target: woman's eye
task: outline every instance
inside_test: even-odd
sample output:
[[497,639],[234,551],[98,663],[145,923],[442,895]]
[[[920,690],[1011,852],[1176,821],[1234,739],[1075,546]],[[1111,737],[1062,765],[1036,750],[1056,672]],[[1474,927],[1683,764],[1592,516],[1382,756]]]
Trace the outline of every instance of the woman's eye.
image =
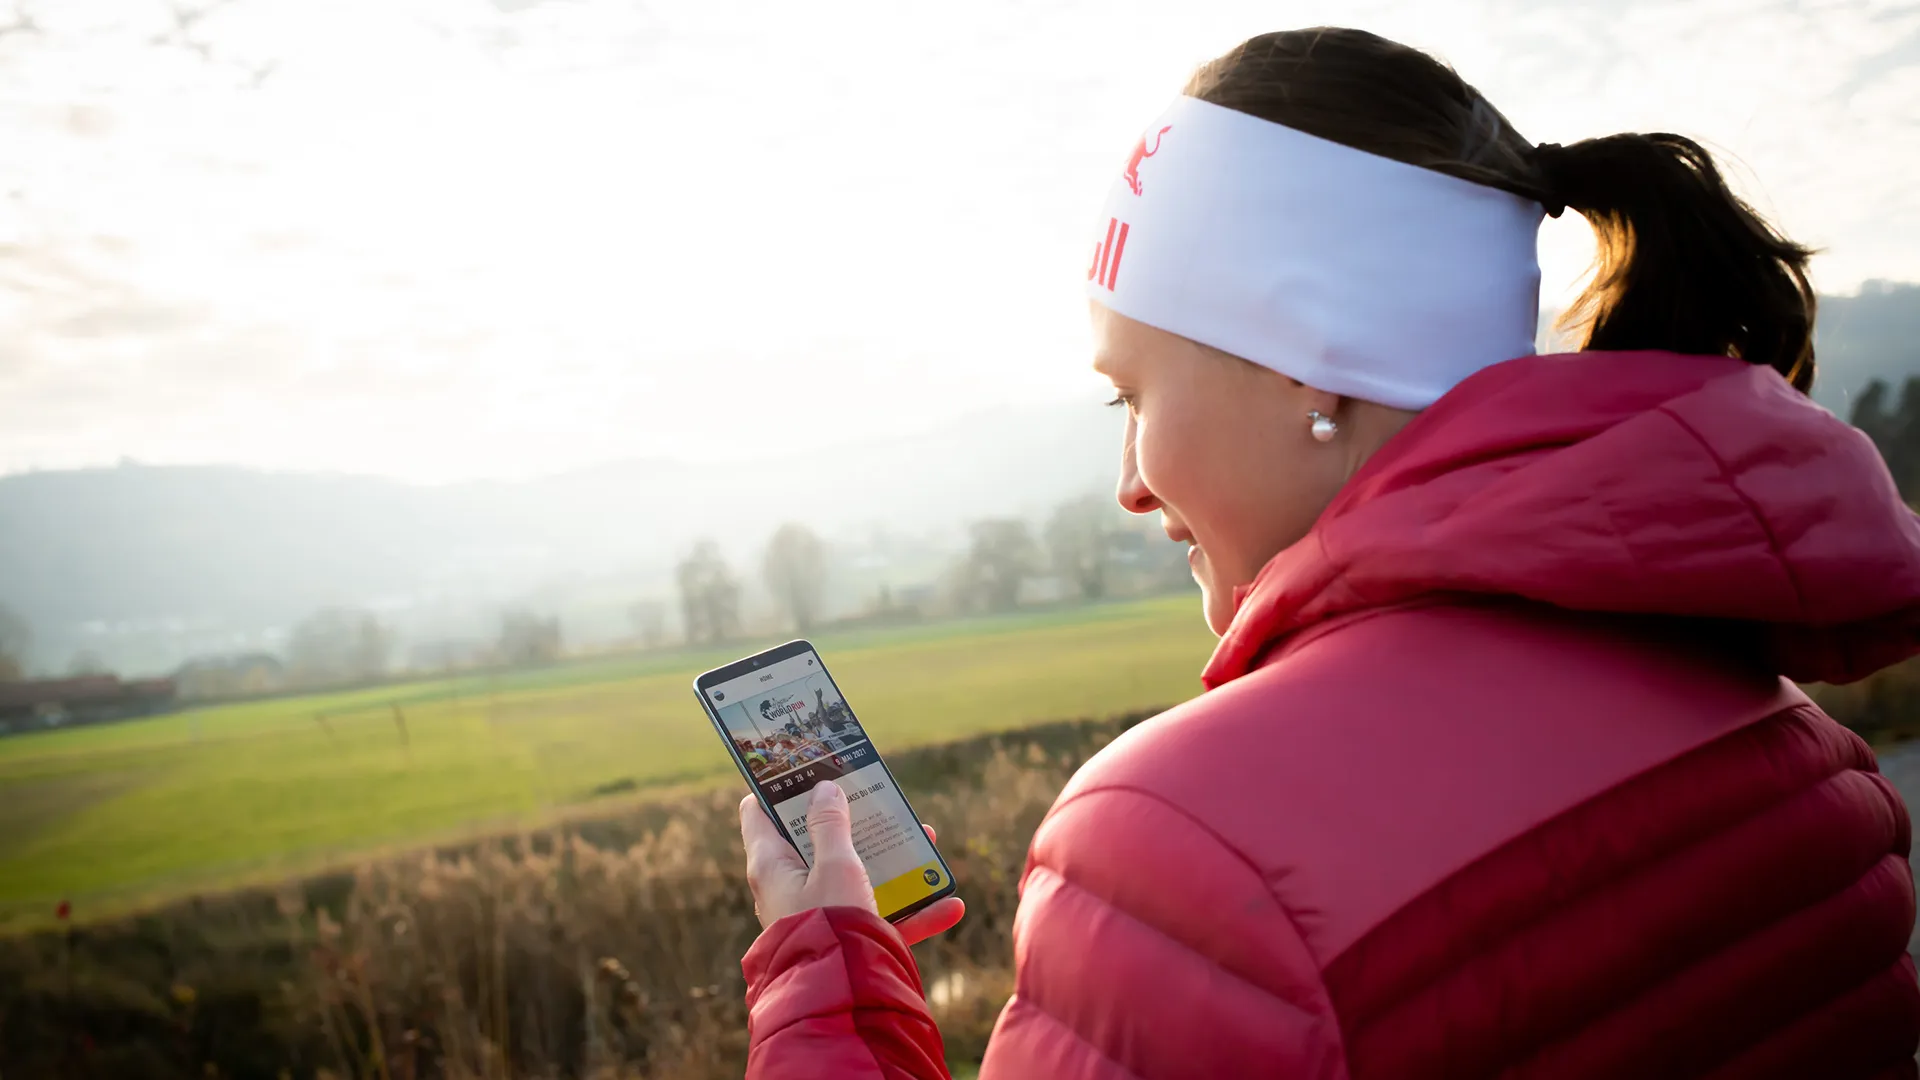
[[1119,394],[1106,404],[1110,407],[1126,407],[1131,408],[1133,404],[1133,399],[1132,395],[1126,394]]

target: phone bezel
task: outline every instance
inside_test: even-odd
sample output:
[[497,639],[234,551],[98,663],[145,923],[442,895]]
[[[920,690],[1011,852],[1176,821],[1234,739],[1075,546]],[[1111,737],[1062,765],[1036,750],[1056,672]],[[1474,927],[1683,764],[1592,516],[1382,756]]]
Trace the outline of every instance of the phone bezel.
[[[789,641],[700,674],[693,682],[694,692],[718,737],[756,800],[787,842],[798,851],[798,846],[779,817],[772,809],[721,720],[709,694],[710,688],[750,673],[756,668],[811,653],[821,672],[827,676],[855,722],[873,746],[872,732],[860,718],[816,647],[808,640],[803,638]],[[884,918],[896,923],[957,892],[958,887],[951,870],[937,846],[929,841],[946,882],[942,889]],[[874,756],[889,783],[898,794],[915,824],[920,824],[920,820],[887,764],[884,756],[874,744]]]

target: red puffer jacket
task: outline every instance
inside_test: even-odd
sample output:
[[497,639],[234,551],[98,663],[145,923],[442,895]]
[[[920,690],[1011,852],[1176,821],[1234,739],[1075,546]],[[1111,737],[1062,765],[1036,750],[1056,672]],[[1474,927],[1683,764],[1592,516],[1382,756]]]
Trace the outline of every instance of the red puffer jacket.
[[[1914,1077],[1920,993],[1906,947],[1915,915],[1907,813],[1866,747],[1783,679],[1852,680],[1920,651],[1920,529],[1867,440],[1763,370],[1731,360],[1646,353],[1525,358],[1482,371],[1419,417],[1349,483],[1306,539],[1278,555],[1247,592],[1205,675],[1208,693],[1130,731],[1082,767],[1033,838],[1015,931],[1016,991],[998,1023],[981,1075],[994,1080],[1207,1077]],[[754,1078],[944,1076],[945,1069],[909,954],[885,923],[850,908],[796,914],[768,930],[747,956]]]

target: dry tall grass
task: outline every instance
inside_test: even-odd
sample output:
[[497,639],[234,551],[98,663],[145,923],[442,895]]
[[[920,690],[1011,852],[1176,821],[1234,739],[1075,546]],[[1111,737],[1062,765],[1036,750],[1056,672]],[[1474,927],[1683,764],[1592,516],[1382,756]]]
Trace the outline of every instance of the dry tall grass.
[[1869,679],[1844,686],[1816,686],[1809,688],[1810,695],[1835,719],[1848,726],[1876,745],[1888,745],[1920,737],[1920,657],[1884,670]]
[[[735,796],[723,792],[682,807],[676,817],[623,848],[605,848],[578,834],[541,838],[517,853],[495,846],[449,859],[432,856],[360,870],[342,918],[319,915],[308,990],[341,1072],[373,1078],[498,1078],[549,1075],[699,1080],[741,1074],[747,1044],[739,960],[759,932],[742,872]],[[980,762],[977,785],[923,794],[916,809],[938,823],[955,879],[965,883],[971,915],[954,934],[921,947],[919,958],[957,1053],[976,1052],[1004,996],[1010,975],[1009,928],[1026,840],[1083,754],[1052,753],[1031,742],[1022,751],[997,746]]]
[[[758,931],[743,873],[734,793],[718,792],[598,823],[363,866],[351,873],[255,894],[201,901],[123,924],[0,944],[0,986],[19,973],[22,984],[0,998],[0,1074],[51,1077],[322,1076],[393,1080],[564,1077],[693,1080],[741,1075],[747,1030],[738,962]],[[1136,717],[1100,723],[1061,724],[903,754],[892,765],[919,812],[940,829],[942,847],[970,906],[960,928],[915,950],[953,1060],[977,1060],[1011,984],[1011,923],[1027,842],[1062,785],[1081,761]]]

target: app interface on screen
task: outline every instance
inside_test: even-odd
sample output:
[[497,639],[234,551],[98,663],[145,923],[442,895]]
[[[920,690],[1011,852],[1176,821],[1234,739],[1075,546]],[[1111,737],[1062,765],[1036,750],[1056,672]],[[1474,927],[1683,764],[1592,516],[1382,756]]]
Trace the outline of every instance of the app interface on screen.
[[948,882],[933,849],[843,699],[812,653],[803,653],[707,689],[707,696],[763,795],[811,865],[813,849],[806,822],[808,795],[824,779],[838,782],[850,800],[854,842],[872,881],[879,913],[888,915],[945,888]]

